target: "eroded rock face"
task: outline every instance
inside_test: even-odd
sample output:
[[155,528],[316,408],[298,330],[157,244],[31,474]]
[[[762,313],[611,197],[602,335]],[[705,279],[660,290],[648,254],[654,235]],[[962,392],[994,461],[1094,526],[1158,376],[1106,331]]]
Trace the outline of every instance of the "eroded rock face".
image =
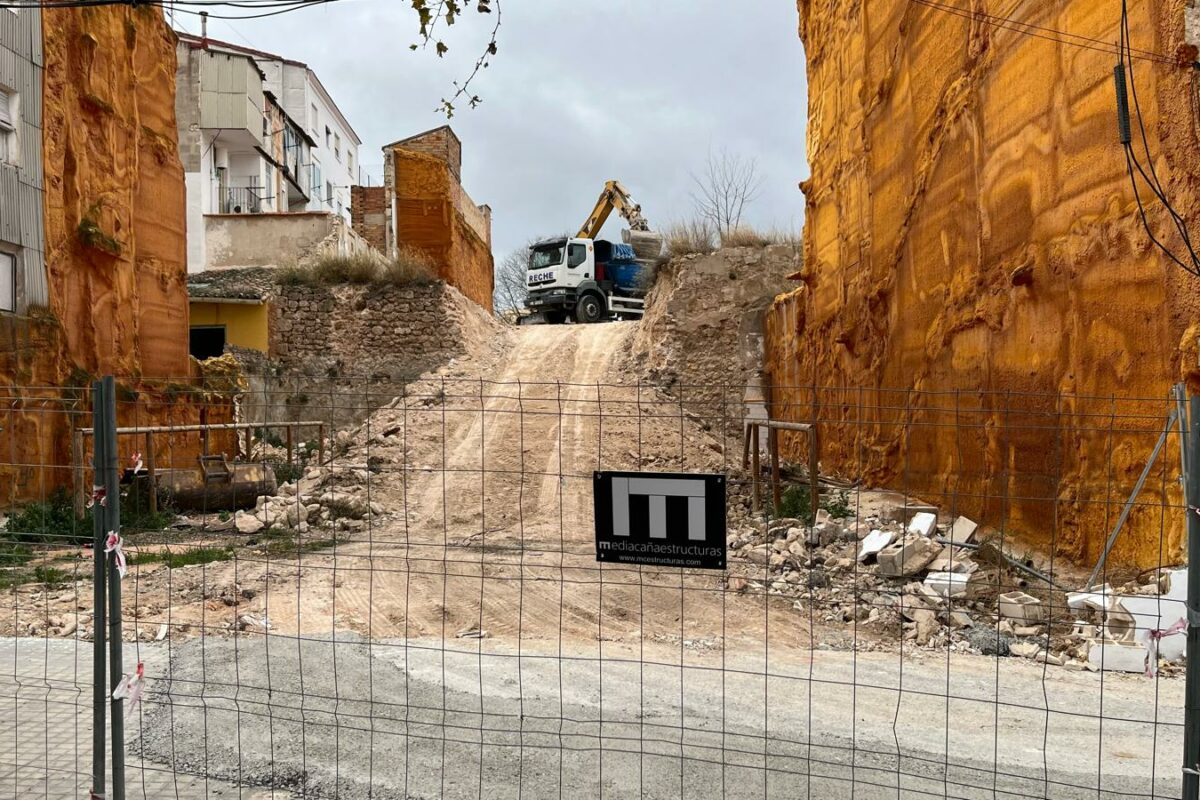
[[[1116,133],[1111,54],[1036,38],[903,0],[840,4],[825,0],[800,0],[800,33],[807,59],[809,106],[803,286],[777,300],[768,316],[767,356],[771,375],[793,418],[810,417],[817,383],[825,465],[880,484],[899,485],[943,505],[955,498],[957,510],[1084,562],[1094,561],[1103,545],[1111,503],[1123,502],[1157,436],[1130,416],[1163,417],[1168,386],[1180,378],[1182,347],[1195,365],[1195,337],[1185,336],[1200,303],[1200,283],[1157,252],[1141,226]],[[1178,210],[1195,230],[1197,172],[1188,69],[1138,60],[1135,76],[1156,168]],[[1151,493],[1118,542],[1113,561],[1145,566],[1179,554],[1183,516],[1163,518]],[[1057,0],[1020,6],[1015,14],[1025,22],[1111,42],[1117,39],[1118,14]],[[1134,46],[1171,55],[1186,50],[1183,2],[1155,2],[1129,18]],[[1151,224],[1179,250],[1181,245],[1156,206]],[[1013,10],[988,1],[982,11],[1008,15]]]
[[[49,309],[31,309],[32,320],[3,320],[0,333],[11,346],[0,348],[0,382],[15,394],[4,428],[11,444],[0,465],[0,501],[38,497],[70,479],[69,428],[86,423],[65,413],[47,413],[43,398],[62,398],[61,390],[36,387],[87,385],[93,375],[112,374],[141,399],[124,405],[121,416],[160,423],[195,421],[196,408],[157,393],[141,379],[187,379],[191,372],[188,356],[188,306],[185,280],[184,181],[177,149],[174,110],[175,39],[158,8],[113,5],[87,8],[53,8],[43,12],[44,92],[42,97],[44,186],[44,227]],[[66,406],[86,416],[86,402]]]
[[52,311],[64,324],[67,359],[87,371],[158,376],[187,375],[188,320],[185,278],[184,181],[176,141],[174,106],[174,37],[157,9],[116,6],[90,9],[55,9],[43,15],[45,60],[44,139],[46,247]]

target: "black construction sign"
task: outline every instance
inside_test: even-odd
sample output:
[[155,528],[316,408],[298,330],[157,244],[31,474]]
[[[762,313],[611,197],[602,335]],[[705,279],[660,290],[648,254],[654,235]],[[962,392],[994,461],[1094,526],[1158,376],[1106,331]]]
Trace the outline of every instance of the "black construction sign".
[[724,475],[681,473],[629,472],[595,472],[593,479],[597,560],[605,562],[712,569],[724,569],[726,565],[726,484]]

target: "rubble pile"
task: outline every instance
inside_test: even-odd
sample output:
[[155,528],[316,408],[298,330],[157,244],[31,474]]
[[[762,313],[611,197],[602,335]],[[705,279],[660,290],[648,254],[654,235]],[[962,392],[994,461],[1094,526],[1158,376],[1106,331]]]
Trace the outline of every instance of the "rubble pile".
[[1143,672],[1151,677],[1161,669],[1174,672],[1186,655],[1186,597],[1187,569],[1160,569],[1151,571],[1146,582],[1133,580],[1117,591],[1107,584],[1067,595],[1066,602],[1076,617],[1071,635],[1075,657],[1086,661],[1090,668],[1130,672]]
[[335,471],[314,467],[308,469],[301,481],[280,484],[276,496],[259,496],[254,511],[237,511],[233,522],[239,533],[254,534],[266,529],[288,529],[305,532],[312,526],[317,525],[339,531],[356,531],[365,528],[370,517],[380,517],[385,513],[382,505],[368,498],[369,473],[367,469],[341,468]]
[[1026,658],[1043,664],[1081,670],[1119,670],[1151,673],[1184,657],[1183,629],[1186,570],[1167,571],[1145,584],[1134,583],[1117,592],[1107,585],[1090,591],[1066,594],[1032,577],[1017,573],[1002,552],[990,541],[975,543],[977,524],[962,515],[940,525],[935,507],[906,506],[855,519],[835,518],[826,510],[818,511],[811,524],[797,518],[778,518],[728,537],[732,568],[727,588],[737,591],[759,591],[793,598],[793,607],[808,614],[814,623],[834,627],[855,623],[855,649],[883,649],[899,635],[908,646]]

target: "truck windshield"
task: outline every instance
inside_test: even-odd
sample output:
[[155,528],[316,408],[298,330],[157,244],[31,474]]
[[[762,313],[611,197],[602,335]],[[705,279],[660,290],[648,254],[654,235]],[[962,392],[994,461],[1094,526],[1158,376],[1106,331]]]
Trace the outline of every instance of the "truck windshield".
[[532,250],[528,269],[533,270],[560,265],[563,262],[565,243],[557,243],[538,247]]

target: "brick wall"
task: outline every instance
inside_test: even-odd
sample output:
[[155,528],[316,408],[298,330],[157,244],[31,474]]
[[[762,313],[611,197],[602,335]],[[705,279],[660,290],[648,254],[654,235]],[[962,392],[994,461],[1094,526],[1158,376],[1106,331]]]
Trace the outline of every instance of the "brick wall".
[[387,253],[387,195],[384,187],[352,186],[351,191],[351,214],[353,230],[362,237],[374,248],[382,253]]
[[447,164],[456,181],[461,181],[461,143],[449,127],[444,126],[426,133],[397,143],[397,147],[435,157]]
[[439,277],[456,287],[467,297],[488,311],[492,309],[493,279],[493,259],[488,242],[491,232],[479,230],[484,224],[484,216],[462,189],[456,178],[441,159],[396,146],[386,153],[387,184],[395,197],[396,222],[393,233],[398,243],[415,247],[427,253],[437,265]]

